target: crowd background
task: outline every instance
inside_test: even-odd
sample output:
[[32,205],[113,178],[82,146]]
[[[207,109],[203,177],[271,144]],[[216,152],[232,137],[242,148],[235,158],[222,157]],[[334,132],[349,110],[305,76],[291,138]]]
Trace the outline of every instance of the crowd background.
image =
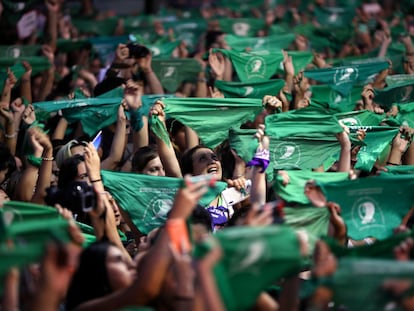
[[414,310],[413,217],[414,117],[414,31],[414,1],[311,0],[307,1],[253,0],[177,1],[1,0],[0,5],[0,205],[0,244],[1,310],[399,310]]

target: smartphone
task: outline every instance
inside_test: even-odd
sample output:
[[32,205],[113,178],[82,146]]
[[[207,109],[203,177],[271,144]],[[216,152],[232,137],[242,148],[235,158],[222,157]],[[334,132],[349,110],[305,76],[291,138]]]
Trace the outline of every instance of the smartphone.
[[251,180],[246,180],[246,186],[244,190],[245,191],[240,191],[233,187],[228,188],[224,190],[221,194],[223,199],[226,203],[228,205],[233,205],[238,203],[242,201],[247,198],[250,194],[251,188]]
[[92,143],[94,146],[96,150],[98,150],[101,144],[102,136],[102,130],[100,130],[97,134],[92,141]]

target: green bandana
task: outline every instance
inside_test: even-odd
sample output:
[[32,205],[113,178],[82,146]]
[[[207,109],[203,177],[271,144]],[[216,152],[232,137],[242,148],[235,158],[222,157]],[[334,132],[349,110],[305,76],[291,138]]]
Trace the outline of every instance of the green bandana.
[[[6,57],[8,58],[2,57],[0,59],[0,68],[12,67],[17,66],[21,66],[22,61],[27,61],[32,67],[32,76],[34,76],[50,68],[51,65],[46,57],[40,56],[30,56],[26,57],[22,57],[16,58]],[[23,72],[21,73],[25,72],[23,67],[20,67],[23,68]]]
[[284,214],[285,224],[291,227],[297,231],[305,231],[308,235],[309,239],[308,243],[310,248],[310,252],[312,252],[315,244],[321,236],[327,236],[329,223],[330,215],[328,208],[318,208],[311,206],[307,206],[305,207],[284,207],[283,210]]
[[70,99],[55,101],[34,103],[34,106],[36,113],[41,112],[52,112],[62,110],[64,116],[69,123],[80,121],[84,131],[87,135],[92,136],[99,130],[116,122],[119,106],[122,100],[122,97],[105,98],[106,97],[103,95],[95,98],[88,98],[68,100]]
[[348,172],[315,172],[308,170],[290,170],[286,172],[289,174],[289,182],[285,187],[283,184],[283,177],[277,174],[274,180],[273,187],[278,196],[280,196],[284,200],[290,203],[294,203],[293,202],[305,205],[310,204],[310,201],[304,193],[305,184],[310,180],[314,180],[318,182],[324,183],[335,182],[343,181],[348,179]]
[[155,45],[156,44],[151,45],[147,45],[147,46],[151,51],[152,53],[153,59],[167,59],[171,57],[174,50],[180,45],[181,41],[177,40],[176,41]]
[[292,137],[300,137],[307,134],[311,135],[315,134],[331,136],[342,132],[343,130],[335,116],[327,114],[305,113],[303,109],[290,112],[270,115],[265,118],[266,132],[269,135],[277,139]]
[[389,174],[393,175],[408,174],[414,174],[414,165],[401,165],[399,166],[386,166],[387,171],[381,171],[380,174],[383,175]]
[[390,86],[383,89],[375,89],[374,91],[375,93],[374,102],[389,109],[394,104],[414,102],[414,86],[413,81],[403,81]]
[[0,47],[0,57],[9,58],[15,58],[37,56],[41,53],[41,46],[39,45],[3,45],[1,46]]
[[230,82],[222,80],[215,80],[215,87],[223,93],[225,97],[229,97],[233,98],[237,97],[246,98],[251,98],[262,99],[266,95],[277,95],[284,86],[285,85],[285,81],[281,79],[275,79],[261,82],[252,82],[248,83],[238,82]]
[[[393,229],[398,226],[403,218],[412,206],[413,194],[411,190],[414,182],[411,176],[407,175],[399,175],[395,176],[381,175],[381,176],[362,178],[355,180],[321,184],[327,197],[328,201],[332,201],[338,203],[342,210],[341,214],[348,228],[348,236],[357,240],[371,236],[381,239],[386,238],[393,234]],[[396,198],[398,198],[398,204],[396,204]]]
[[349,26],[349,22],[352,21],[355,15],[355,9],[351,7],[352,8],[342,7],[323,7],[317,6],[314,11],[315,17],[317,22],[324,27],[328,27],[332,28],[337,27],[345,27]]
[[[294,231],[289,226],[274,226],[261,227],[233,227],[217,232],[215,236],[222,251],[222,257],[213,270],[217,285],[225,306],[228,311],[246,310],[253,306],[259,294],[282,277],[287,277],[299,272],[302,265],[302,258],[299,251],[298,239]],[[205,243],[197,246],[195,253],[195,257],[201,257],[212,247]]]
[[196,80],[198,74],[201,70],[201,66],[196,59],[180,59],[160,60],[154,59],[152,62],[152,67],[154,71],[159,79],[163,87],[170,93],[174,93],[178,88],[184,81],[188,81],[192,82]]
[[355,169],[360,170],[367,171],[371,171],[375,163],[382,153],[391,143],[396,134],[400,131],[398,128],[379,126],[368,126],[360,127],[356,126],[351,128],[353,132],[360,128],[367,130],[366,131],[366,136],[364,140],[365,146],[362,146],[357,155],[357,161],[355,165]]
[[272,52],[265,50],[247,53],[221,49],[213,49],[213,52],[221,52],[230,59],[241,82],[255,82],[266,81],[273,76],[281,65],[283,60],[283,56],[281,52]]
[[253,129],[230,129],[229,134],[229,143],[231,148],[236,152],[238,156],[242,158],[246,163],[252,159],[257,149],[258,145],[257,140],[254,135],[256,134],[257,130]]
[[[203,143],[210,148],[215,148],[228,137],[228,132],[230,128],[239,128],[241,124],[249,120],[253,120],[257,114],[262,111],[262,105],[261,100],[257,99],[215,98],[167,98],[163,101],[166,106],[165,110],[166,114],[193,129],[198,135]],[[161,133],[154,133],[160,137]]]
[[[414,265],[411,261],[404,262],[392,260],[378,259],[344,258],[338,261],[338,268],[332,278],[332,288],[334,292],[334,296],[333,300],[336,305],[342,305],[348,310],[364,310],[371,311],[386,310],[387,306],[396,299],[386,294],[382,287],[387,280],[401,281],[408,280],[412,282],[414,275]],[[359,288],[355,291],[355,280],[358,280],[357,286]],[[369,302],[366,300],[369,296]]]
[[353,87],[351,91],[348,95],[344,96],[340,93],[334,90],[328,85],[314,85],[310,87],[312,92],[311,101],[311,106],[320,107],[327,109],[333,112],[348,112],[354,110],[356,102],[361,98],[362,87]]
[[[7,201],[0,211],[0,254],[1,252],[0,261],[0,276],[2,276],[12,267],[21,267],[31,263],[38,262],[44,254],[45,248],[48,243],[55,241],[59,241],[66,244],[70,239],[68,228],[68,221],[62,218],[55,208],[46,206],[24,202],[12,201]],[[17,258],[20,254],[22,257]]]
[[398,75],[390,75],[385,78],[386,84],[390,87],[398,85],[402,83],[411,82],[411,84],[414,84],[414,74],[400,74]]
[[219,21],[220,28],[223,32],[234,35],[246,37],[250,37],[257,36],[258,32],[265,28],[265,23],[263,19],[251,18],[220,18]]
[[384,119],[385,115],[380,115],[370,111],[366,110],[362,110],[358,111],[354,111],[342,113],[336,113],[335,116],[340,122],[349,127],[354,126],[378,126]]
[[[292,58],[292,61],[294,69],[295,74],[297,74],[301,71],[305,69],[308,65],[312,63],[313,57],[314,57],[312,52],[304,51],[288,51],[288,55]],[[281,63],[277,71],[280,74],[284,72],[283,63]]]
[[400,244],[404,240],[409,237],[413,236],[414,232],[411,231],[395,234],[383,240],[378,240],[371,244],[366,244],[361,246],[349,247],[344,246],[339,244],[337,241],[332,238],[324,237],[324,241],[328,244],[332,252],[337,258],[348,257],[387,259],[395,259],[394,254],[394,248]]
[[174,31],[175,39],[179,41],[183,41],[186,43],[187,47],[190,51],[196,51],[199,44],[200,39],[207,28],[207,21],[202,18],[193,18],[191,19],[187,19],[175,21],[167,22],[162,23],[166,29],[170,29],[171,27]]
[[[105,187],[114,197],[122,209],[128,213],[132,221],[139,231],[146,234],[153,229],[163,225],[166,220],[168,211],[171,209],[176,192],[183,184],[183,179],[179,178],[153,176],[133,173],[124,173],[108,171],[101,171]],[[217,182],[215,187],[209,188],[209,190],[203,197],[199,203],[206,207],[217,195],[223,191],[227,184],[223,182]]]
[[88,18],[72,18],[72,23],[78,30],[82,34],[90,34],[100,36],[113,36],[116,26],[118,22],[118,17],[114,16],[101,20],[92,19]]
[[225,39],[226,43],[230,46],[232,50],[241,51],[246,51],[246,49],[250,49],[254,51],[263,50],[274,50],[287,49],[293,41],[295,39],[295,35],[292,33],[287,33],[283,34],[272,35],[265,37],[244,37],[228,34],[225,35]]
[[348,95],[352,89],[353,86],[366,81],[370,77],[389,67],[388,62],[384,62],[361,64],[357,64],[353,65],[318,69],[308,70],[305,71],[305,76],[316,81],[326,84],[328,84],[335,90],[344,96]]
[[125,35],[123,36],[115,36],[105,37],[107,36],[95,37],[89,38],[88,40],[92,45],[94,50],[99,56],[103,63],[104,64],[109,64],[113,59],[114,54],[118,45],[118,44],[127,42],[129,37]]

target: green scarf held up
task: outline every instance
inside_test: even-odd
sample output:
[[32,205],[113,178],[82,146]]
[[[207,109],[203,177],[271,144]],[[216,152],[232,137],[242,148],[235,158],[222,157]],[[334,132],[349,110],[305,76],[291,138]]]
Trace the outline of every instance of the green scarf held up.
[[165,29],[170,29],[170,28],[174,30],[174,35],[176,40],[180,42],[185,42],[189,51],[196,51],[200,41],[200,39],[203,35],[207,27],[207,21],[203,18],[188,18],[190,19],[185,19],[174,21],[165,21],[163,24]]
[[228,137],[228,132],[230,128],[239,128],[241,124],[254,119],[258,113],[262,112],[262,101],[258,99],[238,98],[167,98],[163,100],[166,107],[164,112],[172,118],[176,119],[196,132],[200,138],[203,144],[210,148],[215,148]]
[[293,33],[283,33],[285,34],[280,34],[263,37],[245,37],[228,34],[225,35],[225,39],[226,43],[230,46],[232,50],[241,51],[246,51],[246,49],[251,49],[252,51],[256,51],[264,49],[267,50],[274,50],[287,49],[296,37]]
[[152,67],[154,71],[159,79],[162,85],[168,92],[173,93],[177,90],[182,83],[186,81],[192,82],[196,81],[198,73],[201,71],[201,66],[196,59],[154,59],[152,62]]
[[303,134],[315,134],[334,135],[342,132],[343,130],[335,116],[328,114],[309,114],[299,110],[289,112],[270,115],[265,118],[266,133],[273,137],[278,139],[296,136],[300,136]]
[[250,82],[246,83],[240,82],[235,82],[220,80],[215,80],[215,87],[223,93],[226,98],[230,97],[231,98],[251,98],[262,99],[266,95],[270,95],[277,96],[282,88],[284,87],[285,81],[281,79],[273,79],[268,81],[256,82]]
[[[111,193],[123,210],[127,212],[133,223],[141,233],[146,234],[153,229],[163,225],[167,218],[167,214],[172,206],[176,192],[183,184],[183,178],[178,178],[154,176],[132,173],[128,173],[108,171],[101,171],[105,188]],[[203,197],[200,202],[201,205],[206,206],[219,194],[223,191],[227,184],[223,182],[216,182],[216,187],[210,187],[207,193]]]
[[270,144],[269,148],[270,154],[270,162],[268,172],[268,178],[271,178],[274,169],[314,169],[319,167],[332,156],[337,154],[340,150],[340,146],[335,135],[343,131],[335,116],[302,109],[290,112],[271,115],[265,118],[266,134],[270,139]]
[[404,165],[396,166],[390,165],[392,166],[385,166],[386,170],[387,171],[381,171],[380,174],[383,175],[388,175],[386,174],[395,175],[399,175],[401,174],[406,175],[404,174],[414,175],[414,165]]
[[389,63],[385,61],[382,62],[358,64],[352,65],[318,69],[308,70],[304,72],[305,76],[316,81],[329,85],[343,96],[347,96],[355,85],[366,82],[368,78],[376,74],[389,67]]
[[348,112],[353,111],[358,100],[362,99],[361,98],[362,87],[354,86],[351,91],[347,96],[344,96],[340,93],[334,90],[328,85],[314,85],[310,87],[312,92],[311,101],[311,106],[321,107],[329,110],[335,113],[344,112]]
[[290,203],[298,203],[304,205],[310,204],[310,201],[304,193],[305,189],[305,184],[310,180],[314,180],[317,182],[323,182],[325,183],[342,181],[348,179],[348,172],[316,172],[309,170],[286,170],[289,177],[289,182],[287,185],[283,185],[283,178],[279,175],[274,179],[273,188],[277,194],[279,196],[284,200]]
[[365,244],[361,246],[347,247],[338,243],[338,241],[330,237],[324,237],[323,239],[328,245],[333,254],[338,258],[351,258],[349,257],[358,258],[396,259],[395,258],[394,250],[401,242],[409,237],[413,237],[414,233],[413,231],[409,231],[395,234],[385,239],[376,241],[372,244]]
[[172,57],[172,55],[173,51],[182,43],[178,40],[174,41],[160,44],[151,44],[147,45],[147,48],[149,48],[152,54],[153,59],[167,59]]
[[[213,269],[214,275],[218,289],[227,311],[246,310],[253,306],[259,294],[283,277],[288,277],[297,274],[301,269],[303,260],[300,253],[298,238],[294,231],[287,226],[274,225],[262,227],[248,227],[244,226],[229,228],[218,232],[214,236],[222,251],[222,256]],[[196,258],[203,257],[211,248],[211,244],[206,242],[196,246],[195,253]]]
[[315,8],[314,13],[316,21],[323,27],[329,27],[333,28],[338,27],[345,27],[349,26],[350,21],[352,21],[355,15],[355,8],[351,7],[321,7],[319,6]]
[[379,158],[385,149],[391,144],[393,139],[397,134],[399,132],[399,128],[392,127],[378,126],[367,126],[363,127],[352,127],[351,130],[355,131],[359,128],[363,128],[366,132],[366,136],[364,140],[365,145],[361,147],[357,155],[357,161],[354,168],[360,170],[370,172],[378,158]]
[[400,74],[398,75],[390,75],[385,78],[385,79],[387,86],[391,87],[394,86],[401,84],[401,83],[410,82],[413,84],[414,84],[414,74]]
[[100,20],[87,18],[72,18],[72,23],[78,30],[82,34],[91,34],[99,36],[113,36],[118,22],[118,17],[114,16]]
[[398,175],[394,176],[384,175],[380,175],[353,180],[330,183],[320,183],[328,201],[338,202],[342,210],[341,214],[348,228],[348,236],[357,240],[372,236],[378,239],[383,239],[393,235],[393,229],[400,224],[403,217],[405,216],[412,206],[414,195],[411,189],[414,185],[414,181],[411,175]]
[[122,88],[117,88],[94,98],[65,99],[56,101],[37,102],[33,104],[37,115],[39,113],[45,114],[62,110],[63,114],[69,123],[80,121],[84,132],[91,137],[101,129],[114,123],[117,121],[118,109],[122,100],[123,92]]
[[257,137],[255,139],[255,135],[257,131],[256,129],[229,129],[229,144],[232,149],[236,152],[238,156],[242,158],[246,163],[252,159],[257,149],[258,145]]
[[[45,248],[49,243],[59,241],[63,243],[70,241],[70,237],[68,229],[68,221],[62,218],[56,209],[51,207],[27,202],[7,201],[0,211],[0,273],[1,278],[12,267],[22,267],[28,264],[38,262],[44,256]],[[17,258],[18,255],[22,255]]]
[[296,231],[303,231],[307,233],[308,239],[308,246],[311,254],[313,252],[316,242],[322,237],[328,235],[328,230],[330,218],[330,214],[328,209],[324,207],[318,208],[308,205],[310,206],[292,207],[285,207],[283,208],[285,224],[292,228]]
[[394,105],[397,106],[398,110],[398,114],[395,116],[390,116],[386,117],[385,122],[392,125],[398,126],[407,125],[412,128],[414,127],[414,102],[409,103],[398,104]]
[[264,29],[265,23],[263,19],[255,18],[220,18],[219,21],[220,28],[223,32],[239,36],[250,37],[257,36],[258,32]]
[[[410,281],[412,290],[414,275],[414,264],[410,261],[405,262],[385,259],[363,258],[343,258],[338,261],[338,267],[331,279],[330,286],[334,293],[333,302],[337,305],[343,305],[348,310],[362,310],[371,311],[386,310],[387,306],[396,301],[396,297],[392,296],[383,289],[387,281]],[[356,286],[356,279],[357,281],[357,289]]]
[[335,116],[341,123],[349,127],[356,126],[362,126],[360,127],[369,126],[379,126],[384,119],[386,115],[382,115],[366,110],[362,110],[358,111],[353,111],[341,113],[336,113]]
[[[305,70],[308,65],[312,63],[314,57],[312,52],[308,51],[287,51],[288,55],[292,58],[292,61],[294,69],[294,73],[297,74],[302,71]],[[277,73],[282,74],[284,73],[284,69],[283,64],[282,62],[277,70]]]
[[240,52],[222,49],[213,49],[213,52],[220,52],[230,59],[241,82],[255,82],[266,81],[272,77],[280,67],[283,60],[283,54],[280,52],[273,52],[266,50],[262,50],[254,52]]
[[375,93],[374,102],[384,107],[389,109],[394,104],[399,104],[413,102],[414,100],[414,82],[409,80],[410,81],[402,81],[394,84],[383,89],[375,89],[374,92]]

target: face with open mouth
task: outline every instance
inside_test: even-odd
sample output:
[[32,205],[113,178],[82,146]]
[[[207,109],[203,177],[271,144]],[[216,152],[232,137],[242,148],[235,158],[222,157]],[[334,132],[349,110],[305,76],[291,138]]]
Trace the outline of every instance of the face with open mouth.
[[207,148],[201,148],[196,150],[192,157],[193,165],[193,172],[192,172],[194,176],[206,174],[214,174],[217,180],[220,180],[222,177],[222,171],[221,164],[216,154],[211,150]]

